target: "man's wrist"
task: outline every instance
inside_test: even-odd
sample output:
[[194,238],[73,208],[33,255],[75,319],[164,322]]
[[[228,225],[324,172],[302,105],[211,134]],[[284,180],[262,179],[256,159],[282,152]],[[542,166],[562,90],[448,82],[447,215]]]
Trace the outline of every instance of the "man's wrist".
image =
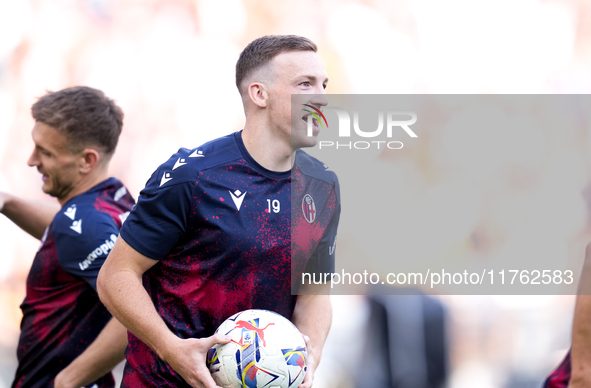
[[159,358],[167,363],[171,356],[178,348],[182,339],[177,336],[171,332],[169,332],[162,338],[154,344],[153,350]]
[[308,344],[307,345],[306,350],[308,355],[307,366],[307,368],[312,370],[313,371],[316,369],[319,363],[321,355],[319,352],[315,351],[315,348],[314,348]]
[[71,365],[64,369],[56,376],[55,381],[55,386],[61,388],[70,388],[70,387],[74,388],[82,386],[82,381],[76,378],[76,376],[72,373],[74,369]]

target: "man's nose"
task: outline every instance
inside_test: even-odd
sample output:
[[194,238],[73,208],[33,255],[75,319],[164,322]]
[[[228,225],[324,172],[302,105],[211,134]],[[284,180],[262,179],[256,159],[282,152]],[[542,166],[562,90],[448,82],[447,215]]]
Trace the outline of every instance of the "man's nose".
[[326,94],[325,92],[324,94],[324,89],[322,89],[322,92],[323,93],[314,95],[314,96],[310,101],[311,104],[319,106],[327,106],[328,104],[328,98]]
[[39,164],[39,160],[37,156],[37,154],[35,150],[33,150],[27,161],[27,165],[32,167],[40,165]]

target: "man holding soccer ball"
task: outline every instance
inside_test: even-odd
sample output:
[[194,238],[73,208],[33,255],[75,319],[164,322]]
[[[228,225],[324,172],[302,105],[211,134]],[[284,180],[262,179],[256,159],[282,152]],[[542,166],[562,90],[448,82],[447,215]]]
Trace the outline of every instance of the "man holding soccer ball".
[[[324,273],[334,271],[334,247],[340,211],[340,198],[336,175],[298,148],[315,145],[319,124],[314,122],[314,137],[306,137],[306,114],[293,120],[291,112],[291,94],[303,95],[302,101],[315,110],[327,104],[325,93],[328,78],[313,41],[297,36],[266,36],[251,42],[241,54],[236,66],[236,82],[244,104],[246,122],[243,130],[205,144],[193,150],[181,149],[156,170],[141,193],[137,205],[128,218],[115,245],[98,278],[99,295],[109,309],[130,331],[122,387],[217,387],[205,363],[207,350],[215,344],[228,343],[229,337],[212,333],[225,319],[242,310],[253,309],[271,310],[291,319],[307,340],[307,373],[300,387],[310,388],[331,323],[332,313],[329,296],[316,286],[303,285],[298,296],[291,296],[292,258],[304,258],[305,263],[296,263],[300,271]],[[291,236],[293,226],[305,225],[306,236]]]

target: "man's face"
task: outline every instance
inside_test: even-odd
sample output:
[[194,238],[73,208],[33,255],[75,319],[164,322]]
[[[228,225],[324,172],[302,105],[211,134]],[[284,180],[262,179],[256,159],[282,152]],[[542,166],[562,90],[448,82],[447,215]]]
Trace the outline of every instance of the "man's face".
[[[325,94],[328,78],[324,65],[317,54],[311,51],[291,51],[277,55],[270,63],[270,69],[271,81],[267,89],[269,96],[269,111],[273,125],[282,133],[291,140],[292,149],[315,146],[317,142],[317,138],[320,128],[319,124],[314,118],[314,129],[312,138],[307,136],[307,118],[310,114],[303,109],[314,110],[303,105],[307,104],[317,108],[327,105],[328,101]],[[297,98],[292,107],[292,94],[302,95]]]
[[68,142],[66,136],[54,128],[41,122],[36,122],[32,131],[32,137],[35,144],[35,147],[27,163],[30,166],[35,166],[42,175],[43,184],[42,188],[44,192],[58,199],[65,198],[73,189],[80,178],[78,163],[80,159],[80,155],[72,153],[67,146]]

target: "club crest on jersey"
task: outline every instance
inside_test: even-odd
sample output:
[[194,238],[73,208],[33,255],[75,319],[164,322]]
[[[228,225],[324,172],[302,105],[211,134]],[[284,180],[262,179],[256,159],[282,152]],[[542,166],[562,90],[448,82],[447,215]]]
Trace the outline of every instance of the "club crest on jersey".
[[309,223],[313,223],[316,217],[316,209],[314,201],[311,195],[310,194],[306,194],[303,199],[302,202],[302,209],[304,217]]

